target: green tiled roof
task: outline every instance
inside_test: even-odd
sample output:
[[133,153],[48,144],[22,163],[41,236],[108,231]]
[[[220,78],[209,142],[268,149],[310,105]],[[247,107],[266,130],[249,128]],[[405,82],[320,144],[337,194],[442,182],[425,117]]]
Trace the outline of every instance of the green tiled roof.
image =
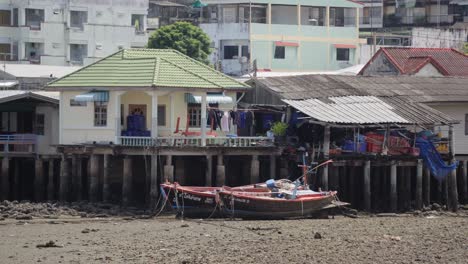
[[97,62],[52,82],[48,86],[49,88],[84,87],[149,87],[153,86],[157,87],[178,88],[201,88],[244,89],[250,86],[237,81],[175,50],[163,49],[128,49],[117,52]]

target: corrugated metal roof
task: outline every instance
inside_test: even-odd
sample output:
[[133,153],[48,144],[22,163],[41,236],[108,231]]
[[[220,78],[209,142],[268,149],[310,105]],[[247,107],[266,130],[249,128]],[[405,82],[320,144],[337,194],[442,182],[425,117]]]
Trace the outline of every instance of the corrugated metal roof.
[[373,96],[347,96],[343,97],[331,97],[323,99],[290,100],[286,99],[281,100],[289,105],[318,121],[326,123],[347,124],[410,124],[418,124],[422,125],[435,124],[444,124],[457,123],[452,118],[422,104],[418,103],[409,104],[404,100],[396,98],[380,98]]
[[32,97],[37,99],[56,103],[58,104],[59,102],[60,94],[59,92],[39,91],[34,91],[14,90],[0,90],[0,103],[16,100],[21,99],[27,97]]
[[298,76],[258,78],[253,80],[256,85],[271,90],[278,96],[285,99],[303,99],[342,96],[369,96],[402,97],[407,100],[419,102],[433,102],[468,101],[468,78],[464,77],[426,77],[404,76],[375,76],[371,77],[365,76],[320,75],[319,75],[302,75]]

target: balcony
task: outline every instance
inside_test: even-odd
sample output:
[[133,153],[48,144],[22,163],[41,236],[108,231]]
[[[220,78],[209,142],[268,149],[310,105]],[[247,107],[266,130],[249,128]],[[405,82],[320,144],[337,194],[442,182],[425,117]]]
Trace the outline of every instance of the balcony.
[[12,135],[0,135],[0,148],[2,149],[4,154],[8,153],[12,153],[31,154],[36,152],[37,136],[33,134],[14,134]]
[[[121,136],[119,138],[122,146],[135,147],[202,147],[202,138],[198,136],[199,137],[160,137],[156,138],[146,137],[137,137]],[[267,137],[206,137],[206,147],[230,147],[234,148],[237,147],[270,147],[274,146],[272,139]]]

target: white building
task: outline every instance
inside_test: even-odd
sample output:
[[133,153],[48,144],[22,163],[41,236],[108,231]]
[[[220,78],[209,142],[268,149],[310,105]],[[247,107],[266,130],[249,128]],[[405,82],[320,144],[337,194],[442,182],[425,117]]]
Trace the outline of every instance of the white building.
[[16,61],[20,63],[28,63],[52,65],[86,65],[115,52],[119,49],[134,47],[145,47],[148,37],[146,31],[146,18],[148,7],[148,0],[102,0],[98,1],[90,0],[0,0],[0,60]]

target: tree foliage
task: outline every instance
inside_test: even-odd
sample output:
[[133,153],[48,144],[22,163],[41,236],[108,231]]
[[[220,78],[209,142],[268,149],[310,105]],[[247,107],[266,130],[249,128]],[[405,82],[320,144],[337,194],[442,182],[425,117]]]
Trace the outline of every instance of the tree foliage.
[[208,56],[211,52],[210,45],[211,40],[208,35],[199,28],[187,22],[177,22],[172,24],[162,27],[155,31],[150,37],[147,47],[157,49],[174,49],[194,59],[207,64],[208,62]]

